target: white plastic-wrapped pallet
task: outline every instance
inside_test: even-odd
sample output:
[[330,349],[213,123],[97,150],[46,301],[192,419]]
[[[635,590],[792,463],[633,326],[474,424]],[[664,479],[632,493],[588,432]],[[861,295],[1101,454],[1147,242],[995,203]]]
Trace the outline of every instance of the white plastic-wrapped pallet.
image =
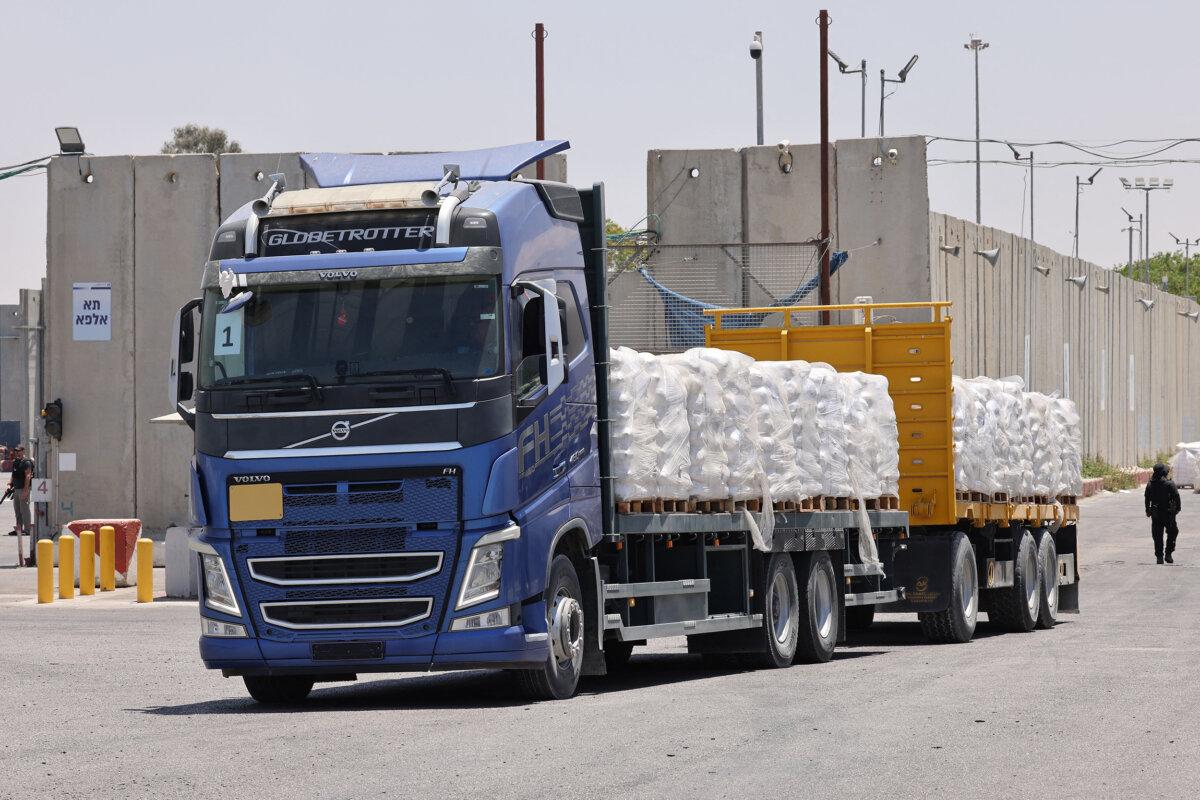
[[654,357],[659,375],[650,399],[656,427],[655,447],[656,453],[657,488],[654,497],[675,500],[686,500],[691,496],[692,481],[690,473],[691,458],[690,441],[690,427],[687,409],[689,371],[684,367],[660,357]]
[[996,481],[1006,487],[1002,490],[1014,496],[1027,496],[1033,494],[1032,442],[1026,422],[1023,378],[1011,376],[995,382],[999,387],[996,396],[998,429],[995,468],[1002,480]]
[[758,447],[773,501],[798,501],[802,495],[802,480],[793,435],[793,417],[787,401],[787,390],[777,370],[767,365],[771,362],[755,362],[750,366],[751,392],[757,419]]
[[955,485],[958,490],[991,494],[1004,491],[993,468],[997,451],[997,418],[994,413],[998,408],[997,404],[989,403],[995,391],[994,382],[984,378],[965,379],[955,375],[953,379],[953,429],[955,456]]
[[873,498],[898,493],[898,431],[893,404],[889,395],[887,379],[881,376],[859,372],[839,373],[838,377],[843,385],[846,402],[845,409],[846,445],[849,481],[853,495],[862,498]]
[[765,491],[769,488],[764,477],[758,445],[757,418],[751,393],[749,370],[755,359],[740,353],[710,348],[695,348],[696,357],[715,365],[718,384],[715,390],[723,392],[726,408],[724,423],[724,435],[729,467],[729,497],[734,500],[747,500],[764,497]]
[[793,446],[795,450],[799,484],[798,495],[800,499],[818,496],[823,492],[823,469],[820,459],[820,440],[817,423],[817,402],[815,393],[806,391],[812,365],[804,360],[758,362],[757,367],[773,373],[781,380],[786,392],[786,404],[791,413]]
[[837,373],[828,364],[815,363],[810,366],[804,385],[804,391],[811,405],[815,407],[819,458],[822,469],[822,494],[831,497],[849,497],[852,493],[848,469],[845,413],[846,401],[844,385],[839,381]]
[[1055,494],[1060,466],[1060,461],[1058,449],[1059,443],[1054,440],[1051,428],[1050,409],[1053,399],[1039,392],[1025,392],[1023,396],[1024,406],[1024,416],[1029,446],[1032,481],[1029,494],[1045,497]]
[[726,408],[716,365],[702,359],[695,350],[686,353],[663,356],[661,360],[665,363],[677,365],[686,393],[685,403],[688,425],[690,495],[700,500],[714,500],[728,498],[729,467],[725,437],[725,424]]
[[1057,493],[1076,496],[1082,494],[1082,468],[1083,442],[1081,420],[1073,400],[1059,398],[1055,401],[1054,412],[1061,424],[1063,430],[1061,456],[1060,485]]
[[655,391],[661,370],[653,356],[622,347],[610,350],[609,387],[611,454],[615,497],[621,501],[653,498],[658,489],[657,429],[653,406],[649,399]]

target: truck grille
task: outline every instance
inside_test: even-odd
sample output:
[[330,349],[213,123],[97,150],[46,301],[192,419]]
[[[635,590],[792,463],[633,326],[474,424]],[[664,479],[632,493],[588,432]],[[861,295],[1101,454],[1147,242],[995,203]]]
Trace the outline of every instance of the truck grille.
[[334,584],[409,582],[435,574],[440,570],[443,556],[442,552],[398,552],[394,553],[379,553],[256,558],[247,559],[251,577],[275,585]]
[[294,630],[351,628],[399,627],[423,620],[430,616],[433,606],[432,597],[356,600],[335,600],[300,602],[272,602],[260,604],[260,613],[266,623]]
[[455,521],[459,514],[459,477],[455,475],[412,475],[386,480],[303,483],[285,483],[283,490],[283,525],[325,525],[348,524],[368,525],[402,522],[417,524]]

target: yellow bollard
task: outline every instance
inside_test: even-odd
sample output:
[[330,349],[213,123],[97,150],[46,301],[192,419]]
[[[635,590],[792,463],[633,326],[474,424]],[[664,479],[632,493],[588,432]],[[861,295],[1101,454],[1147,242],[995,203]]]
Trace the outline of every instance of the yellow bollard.
[[68,534],[59,538],[59,597],[65,600],[74,598],[74,538]]
[[39,541],[36,548],[37,552],[37,570],[38,584],[37,595],[39,604],[52,603],[54,599],[54,577],[53,568],[54,549],[53,542],[47,539]]
[[81,595],[93,595],[95,590],[95,566],[94,562],[95,552],[95,532],[86,529],[79,534],[79,583]]
[[153,541],[147,538],[139,538],[136,543],[137,573],[137,603],[149,603],[153,601]]
[[101,526],[100,531],[100,543],[99,547],[100,557],[100,574],[99,579],[101,592],[111,591],[115,590],[115,529],[111,526]]

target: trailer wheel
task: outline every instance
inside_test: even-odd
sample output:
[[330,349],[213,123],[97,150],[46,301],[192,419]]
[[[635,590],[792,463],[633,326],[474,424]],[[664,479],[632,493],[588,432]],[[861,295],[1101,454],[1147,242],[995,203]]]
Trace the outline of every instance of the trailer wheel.
[[1036,533],[1039,570],[1040,602],[1037,627],[1041,629],[1052,629],[1057,622],[1059,602],[1058,567],[1057,549],[1054,536],[1048,529],[1042,528]]
[[798,560],[802,580],[800,596],[801,617],[798,641],[794,660],[799,663],[824,663],[832,658],[838,637],[839,615],[838,593],[841,582],[835,574],[832,562],[827,552],[821,551],[807,554]]
[[567,699],[575,694],[580,677],[583,659],[585,622],[581,586],[573,564],[566,555],[555,556],[551,566],[549,583],[545,592],[547,622],[551,651],[546,663],[539,669],[515,670],[517,681],[523,693],[533,700]]
[[243,680],[248,692],[254,700],[265,705],[293,705],[303,702],[309,695],[314,685],[314,680],[310,677],[299,675],[292,676],[246,675]]
[[869,629],[873,623],[875,612],[875,605],[864,605],[862,606],[850,606],[846,608],[846,622],[848,631],[864,631]]
[[1040,577],[1041,572],[1038,563],[1038,549],[1032,533],[1027,529],[1020,529],[1021,533],[1015,550],[1013,586],[990,590],[989,595],[989,618],[1011,632],[1028,632],[1033,630],[1038,620],[1041,602]]
[[781,668],[791,665],[797,649],[797,643],[801,635],[800,591],[798,586],[795,565],[789,553],[773,553],[767,562],[761,588],[763,603],[762,650],[743,654],[740,660],[748,666],[762,668]]
[[968,538],[963,533],[959,532],[954,535],[951,545],[951,593],[948,609],[936,612],[920,612],[918,617],[926,638],[933,643],[959,644],[968,642],[972,639],[976,626],[979,607],[979,595],[978,578],[974,550]]

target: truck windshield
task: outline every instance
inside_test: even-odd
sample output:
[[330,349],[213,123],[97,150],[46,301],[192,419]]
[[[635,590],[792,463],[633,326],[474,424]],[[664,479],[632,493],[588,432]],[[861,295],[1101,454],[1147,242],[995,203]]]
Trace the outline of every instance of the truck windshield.
[[206,290],[201,334],[200,381],[205,388],[302,380],[328,385],[389,376],[424,375],[431,370],[456,379],[487,377],[501,373],[498,280],[493,276],[468,276],[390,279],[311,284],[272,284],[249,287],[254,296],[242,305],[237,289],[228,300],[216,289]]

